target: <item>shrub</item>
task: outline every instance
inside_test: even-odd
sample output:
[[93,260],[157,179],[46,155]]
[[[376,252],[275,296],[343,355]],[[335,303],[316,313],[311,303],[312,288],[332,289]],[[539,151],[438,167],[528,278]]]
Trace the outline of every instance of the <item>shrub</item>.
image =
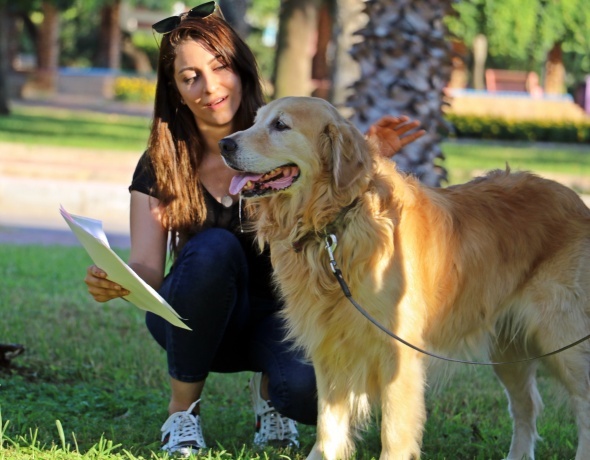
[[502,140],[517,140],[563,142],[590,143],[590,118],[582,120],[552,120],[548,119],[538,120],[513,120],[496,117],[488,117],[469,115],[446,114],[445,118],[451,125],[454,131],[450,137],[463,137]]
[[155,95],[155,80],[142,77],[118,77],[115,79],[114,90],[116,100],[135,102],[139,102],[144,103],[153,102]]

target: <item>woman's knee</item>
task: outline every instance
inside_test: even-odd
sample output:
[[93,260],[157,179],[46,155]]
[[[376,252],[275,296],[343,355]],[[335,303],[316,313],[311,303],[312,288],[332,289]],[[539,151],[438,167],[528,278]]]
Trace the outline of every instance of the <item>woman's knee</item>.
[[247,285],[248,273],[247,261],[240,243],[232,233],[223,229],[208,229],[197,234],[185,244],[173,266],[160,288],[159,292],[175,309],[183,317],[189,319],[195,315],[210,315],[216,305],[221,308],[215,310],[221,315],[230,314],[238,299],[245,299],[245,290]]
[[298,372],[291,373],[288,379],[278,382],[273,382],[272,374],[270,377],[269,392],[272,404],[279,413],[300,423],[310,425],[315,425],[317,418],[317,394],[315,377],[312,365],[305,365],[298,369]]

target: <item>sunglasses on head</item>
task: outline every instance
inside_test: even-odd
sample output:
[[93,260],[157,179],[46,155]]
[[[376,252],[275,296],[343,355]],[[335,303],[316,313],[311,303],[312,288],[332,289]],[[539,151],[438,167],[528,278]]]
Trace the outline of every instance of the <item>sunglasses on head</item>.
[[153,30],[161,34],[165,34],[170,32],[178,26],[184,18],[206,18],[214,13],[223,18],[223,15],[214,0],[197,6],[188,11],[177,16],[172,16],[159,21],[152,25]]

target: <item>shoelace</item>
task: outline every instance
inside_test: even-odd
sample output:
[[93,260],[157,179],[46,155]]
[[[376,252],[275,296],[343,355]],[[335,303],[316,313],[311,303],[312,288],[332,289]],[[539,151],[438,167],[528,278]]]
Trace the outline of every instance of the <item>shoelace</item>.
[[274,408],[273,408],[261,416],[262,425],[261,428],[261,432],[269,436],[271,435],[279,440],[284,440],[288,436],[293,436],[296,432],[293,421],[286,417],[281,416]]
[[175,425],[174,434],[175,439],[173,444],[178,444],[184,441],[195,441],[201,448],[206,446],[203,435],[200,429],[197,417],[192,412],[196,406],[200,401],[200,399],[191,404],[187,411],[177,413],[175,417],[171,419],[162,427],[162,431],[168,431],[171,425]]

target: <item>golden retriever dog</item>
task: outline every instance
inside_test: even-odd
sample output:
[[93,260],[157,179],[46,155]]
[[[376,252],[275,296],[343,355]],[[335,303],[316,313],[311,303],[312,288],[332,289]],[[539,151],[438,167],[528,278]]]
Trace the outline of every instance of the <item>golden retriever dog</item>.
[[[431,188],[397,171],[393,162],[380,156],[357,129],[325,100],[313,98],[282,98],[261,108],[252,127],[221,140],[220,148],[227,165],[240,172],[231,189],[247,198],[260,245],[269,244],[277,287],[285,302],[284,313],[291,337],[306,351],[316,371],[318,398],[317,440],[307,459],[344,459],[353,454],[355,433],[367,422],[371,405],[380,405],[382,451],[380,459],[419,459],[425,418],[426,369],[430,358],[392,338],[362,317],[345,295],[334,274],[326,246],[326,234],[337,236],[334,259],[355,301],[383,326],[416,347],[448,356],[485,351],[483,359],[498,362],[521,360],[556,350],[590,334],[590,212],[576,193],[557,183],[526,172],[495,171],[465,184],[446,188]],[[514,427],[508,459],[534,459],[536,419],[542,403],[535,381],[539,359],[493,367],[506,391]],[[585,342],[542,360],[553,376],[564,386],[571,399],[578,426],[577,460],[590,456],[590,342]]]

